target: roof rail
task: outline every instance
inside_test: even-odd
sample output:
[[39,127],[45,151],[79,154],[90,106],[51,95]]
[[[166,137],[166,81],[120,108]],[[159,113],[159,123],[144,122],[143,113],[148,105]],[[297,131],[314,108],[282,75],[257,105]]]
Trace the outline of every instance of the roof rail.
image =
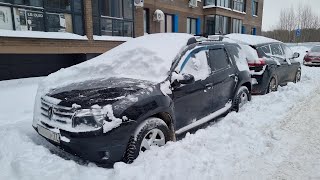
[[196,39],[198,42],[207,41],[223,41],[224,38],[227,38],[223,35],[209,35],[206,34],[202,35],[195,35]]

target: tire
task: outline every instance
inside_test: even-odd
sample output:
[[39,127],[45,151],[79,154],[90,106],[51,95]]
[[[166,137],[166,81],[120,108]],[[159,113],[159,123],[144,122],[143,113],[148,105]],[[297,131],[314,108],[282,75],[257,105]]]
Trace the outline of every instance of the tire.
[[270,81],[267,88],[267,94],[272,92],[276,92],[278,89],[278,85],[279,87],[278,82],[276,77],[272,77],[270,80]]
[[233,106],[232,111],[234,111],[239,112],[239,111],[243,105],[247,103],[249,100],[250,102],[250,93],[247,87],[243,86],[241,86],[238,91],[236,96],[233,102]]
[[295,76],[294,83],[296,83],[300,82],[301,78],[301,69],[298,69],[298,70]]
[[[130,139],[126,150],[123,158],[123,162],[130,164],[131,163],[137,158],[141,151],[144,151],[149,149],[151,143],[151,146],[162,146],[166,144],[170,139],[170,131],[168,127],[165,122],[161,119],[157,118],[148,118],[148,119],[143,122],[143,123],[139,125],[135,132],[135,133]],[[151,139],[154,137],[153,142]],[[156,134],[155,137],[152,135]]]

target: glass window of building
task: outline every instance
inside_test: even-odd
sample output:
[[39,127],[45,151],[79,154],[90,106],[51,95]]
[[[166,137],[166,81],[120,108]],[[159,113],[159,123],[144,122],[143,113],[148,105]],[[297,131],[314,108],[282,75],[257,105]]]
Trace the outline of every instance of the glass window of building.
[[[0,4],[0,20],[2,13],[6,20],[2,22],[0,21],[0,29],[6,29],[20,31],[34,31],[57,32],[68,32],[77,34],[84,35],[83,16],[82,6],[83,2],[82,0],[16,0],[0,0],[0,2],[5,2],[8,4]],[[15,16],[12,18],[11,16]]]
[[215,30],[216,34],[227,34],[229,33],[230,19],[231,18],[227,17],[218,15],[216,17]]
[[205,3],[205,5],[213,5],[223,7],[230,8],[231,6],[230,4],[231,0],[206,0]]
[[216,0],[206,0],[205,3],[205,5],[216,5]]
[[206,16],[206,33],[210,35],[214,35],[215,33],[215,16]]
[[92,4],[93,20],[94,20],[93,25],[94,35],[120,36],[126,36],[133,37],[133,1],[129,0],[92,0]]
[[173,15],[169,14],[165,14],[165,20],[160,22],[160,32],[163,33],[168,33],[173,32]]
[[241,33],[242,31],[242,23],[243,25],[242,20],[237,19],[233,19],[232,24],[232,32],[235,33]]
[[196,22],[197,24],[197,19],[193,18],[187,18],[187,30],[186,32],[190,34],[196,34],[197,25]]
[[244,9],[245,5],[245,1],[243,0],[233,0],[233,9],[238,11],[243,12],[245,11],[245,7]]
[[258,14],[258,2],[259,1],[255,0],[253,2],[253,7],[252,12],[253,10],[253,15],[257,16]]
[[149,19],[150,21],[149,17],[150,17],[149,13],[149,9],[144,9],[143,11],[144,25],[144,32],[145,34],[149,34],[150,33],[149,26],[150,28],[150,24]]
[[207,34],[211,35],[218,34],[228,34],[230,31],[230,18],[228,17],[217,15],[213,15],[209,16],[206,16],[206,27],[207,25],[206,31],[207,29]]

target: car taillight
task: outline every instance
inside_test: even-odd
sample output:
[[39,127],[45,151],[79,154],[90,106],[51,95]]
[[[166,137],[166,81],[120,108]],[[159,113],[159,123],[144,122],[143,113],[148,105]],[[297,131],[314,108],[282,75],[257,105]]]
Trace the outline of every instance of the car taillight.
[[266,63],[265,59],[261,58],[257,59],[259,60],[253,60],[255,61],[248,62],[249,67],[253,67],[262,66],[266,65]]
[[311,61],[311,59],[309,55],[307,55],[309,54],[305,55],[304,60],[305,61]]

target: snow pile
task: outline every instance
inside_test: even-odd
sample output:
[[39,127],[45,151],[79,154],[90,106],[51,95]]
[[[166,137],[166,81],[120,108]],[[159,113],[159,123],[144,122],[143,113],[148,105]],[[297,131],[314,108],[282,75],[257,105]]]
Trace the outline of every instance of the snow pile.
[[1,166],[0,179],[53,180],[59,179],[64,180],[77,179],[81,180],[110,179],[119,180],[130,179],[134,180],[147,179],[202,179],[206,180],[217,179],[263,179],[315,179],[320,177],[320,154],[319,143],[320,135],[319,131],[320,126],[318,122],[320,109],[318,105],[320,101],[320,73],[319,68],[302,66],[302,81],[297,84],[291,83],[287,86],[279,88],[279,92],[272,93],[264,96],[254,96],[252,102],[244,106],[239,113],[231,113],[217,123],[198,131],[192,135],[188,134],[183,140],[174,143],[170,142],[166,146],[159,148],[154,148],[141,154],[133,164],[116,163],[114,169],[103,169],[74,157],[51,145],[34,131],[31,126],[33,100],[37,86],[36,82],[32,83],[27,79],[28,83],[0,82],[0,134],[3,138],[0,142],[0,162]]
[[83,36],[71,33],[65,32],[49,32],[31,31],[22,31],[4,30],[0,30],[0,37],[16,37],[31,38],[50,39],[59,39],[78,40],[88,40],[87,36]]
[[295,59],[301,63],[303,63],[303,59],[306,54],[306,51],[309,51],[310,49],[309,47],[303,46],[293,46],[295,47],[291,47],[291,49],[293,52],[297,52],[300,53],[300,57],[297,59]]
[[245,45],[239,44],[241,48],[241,50],[239,52],[239,59],[236,60],[237,66],[240,71],[250,71],[248,65],[248,63],[256,61],[259,59],[258,55],[256,51],[256,50],[251,47],[247,45]]
[[102,112],[107,115],[108,119],[108,120],[112,120],[110,122],[108,121],[104,121],[103,124],[103,131],[104,133],[108,132],[113,129],[120,126],[123,120],[127,120],[128,119],[124,116],[122,119],[118,118],[115,117],[113,112],[112,105],[108,105],[104,107],[103,106]]
[[101,55],[88,61],[82,63],[59,71],[48,76],[42,83],[44,86],[53,88],[59,86],[76,82],[92,79],[116,77],[146,80],[154,82],[160,82],[166,79],[172,63],[181,50],[187,43],[191,35],[174,33],[170,34],[163,34],[155,34],[143,36],[138,38],[132,39]]
[[242,43],[250,45],[256,45],[266,43],[281,42],[270,38],[269,38],[261,36],[251,35],[243,34],[239,34],[233,33],[235,34],[229,34],[225,36],[231,39],[231,40],[238,41],[238,43]]

